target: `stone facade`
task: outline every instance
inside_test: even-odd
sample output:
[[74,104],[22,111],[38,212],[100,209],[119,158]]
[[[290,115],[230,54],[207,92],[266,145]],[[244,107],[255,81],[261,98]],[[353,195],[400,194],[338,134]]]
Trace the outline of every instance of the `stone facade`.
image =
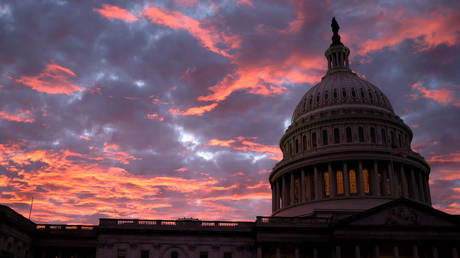
[[460,243],[460,216],[448,214],[432,208],[428,180],[430,168],[423,158],[411,149],[412,131],[396,114],[386,96],[375,86],[359,77],[350,70],[348,61],[349,49],[341,43],[337,23],[333,19],[333,42],[326,52],[328,63],[328,72],[319,84],[310,89],[300,101],[293,115],[292,123],[280,140],[283,158],[273,169],[269,179],[272,189],[272,217],[257,217],[255,221],[247,222],[221,221],[205,221],[193,219],[170,220],[114,219],[100,219],[98,225],[64,225],[36,224],[5,206],[0,205],[0,257],[83,258],[95,257],[102,258],[291,258],[374,258],[383,257],[406,258],[458,258]]

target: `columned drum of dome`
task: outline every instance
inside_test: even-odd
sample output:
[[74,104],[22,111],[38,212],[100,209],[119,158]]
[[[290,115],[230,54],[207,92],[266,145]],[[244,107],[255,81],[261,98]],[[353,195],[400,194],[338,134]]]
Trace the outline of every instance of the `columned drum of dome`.
[[280,140],[280,147],[283,153],[283,159],[275,165],[270,176],[273,200],[272,205],[272,216],[300,216],[312,214],[316,210],[331,210],[356,211],[365,210],[395,199],[403,197],[431,206],[428,178],[431,169],[422,156],[411,150],[412,131],[394,112],[390,102],[380,89],[353,73],[349,67],[348,58],[350,51],[340,40],[338,23],[333,19],[331,27],[333,32],[332,43],[325,53],[328,63],[328,71],[319,83],[306,92],[294,111],[291,124]]

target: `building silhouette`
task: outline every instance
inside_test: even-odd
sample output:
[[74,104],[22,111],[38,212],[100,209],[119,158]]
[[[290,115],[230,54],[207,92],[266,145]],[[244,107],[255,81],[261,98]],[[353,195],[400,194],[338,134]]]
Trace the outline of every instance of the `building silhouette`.
[[272,191],[272,217],[257,217],[254,222],[206,221],[191,219],[167,220],[117,219],[100,219],[97,226],[36,224],[6,206],[0,206],[0,257],[53,257],[178,258],[237,257],[276,258],[364,258],[371,257],[458,258],[460,243],[460,216],[447,214],[432,207],[428,181],[430,168],[422,156],[411,150],[412,131],[394,112],[390,102],[384,94],[375,86],[353,73],[349,67],[348,58],[350,51],[340,40],[338,23],[332,19],[332,43],[325,53],[328,63],[328,71],[319,83],[306,92],[294,111],[291,124],[279,142],[284,157],[273,169],[269,179]]

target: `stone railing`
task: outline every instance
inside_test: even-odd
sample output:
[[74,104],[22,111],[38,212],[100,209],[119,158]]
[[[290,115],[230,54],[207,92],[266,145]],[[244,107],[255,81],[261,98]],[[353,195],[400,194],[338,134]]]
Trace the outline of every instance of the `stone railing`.
[[216,221],[188,220],[151,220],[129,219],[100,219],[100,224],[99,224],[101,228],[120,228],[118,229],[135,228],[166,229],[199,229],[212,230],[216,229],[220,230],[231,229],[231,230],[238,229],[248,229],[253,228],[254,222],[244,222],[222,221]]
[[74,225],[54,224],[37,224],[36,227],[37,230],[50,231],[93,231],[97,229],[97,226],[93,225]]

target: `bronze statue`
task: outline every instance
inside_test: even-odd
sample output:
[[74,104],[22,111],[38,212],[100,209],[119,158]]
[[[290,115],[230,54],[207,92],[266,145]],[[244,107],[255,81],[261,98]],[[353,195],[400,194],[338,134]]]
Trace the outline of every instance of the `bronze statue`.
[[340,27],[337,22],[334,16],[332,19],[331,27],[333,32],[332,41],[331,47],[332,46],[344,45],[341,43],[339,34],[338,33]]

